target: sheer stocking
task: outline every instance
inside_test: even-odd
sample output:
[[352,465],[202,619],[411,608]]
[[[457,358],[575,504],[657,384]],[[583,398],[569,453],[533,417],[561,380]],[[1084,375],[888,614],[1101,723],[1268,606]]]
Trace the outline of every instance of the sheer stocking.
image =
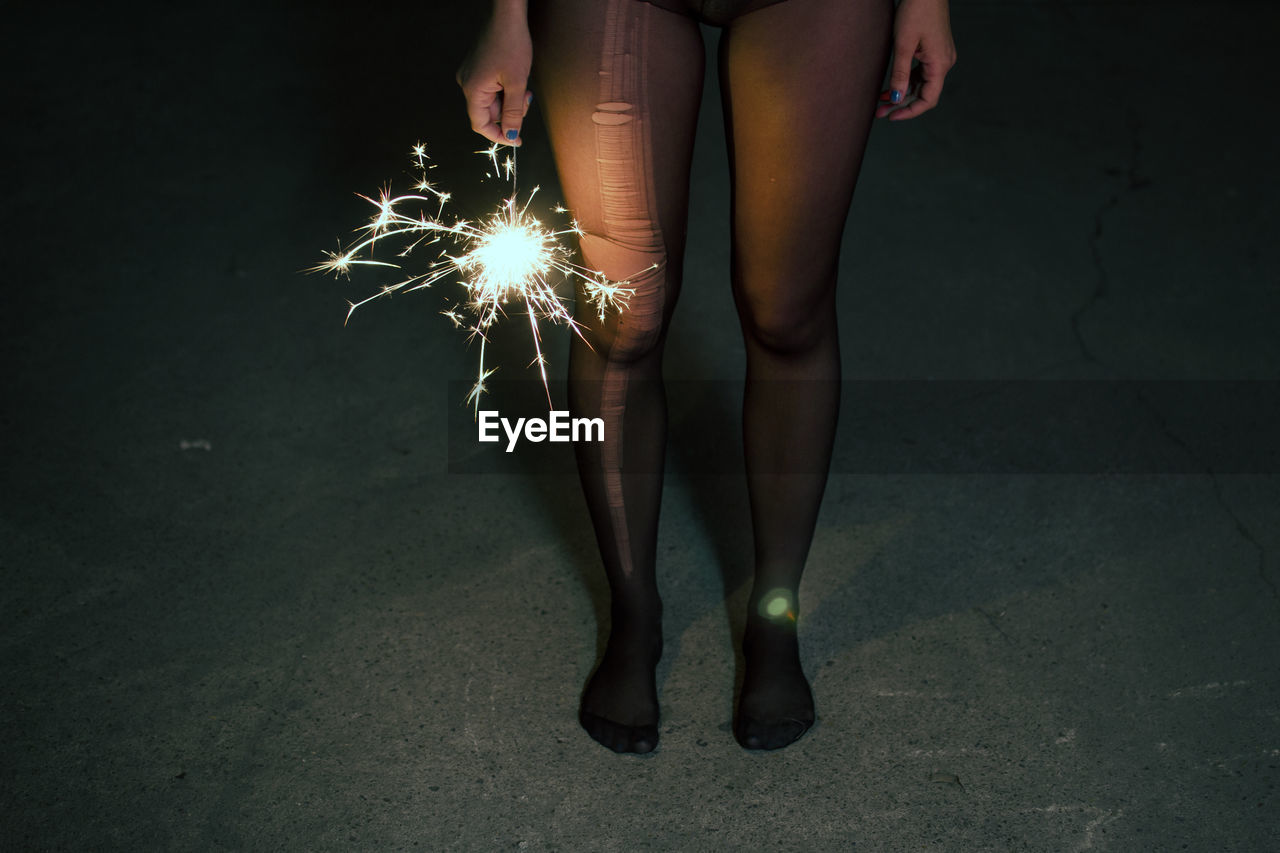
[[838,411],[840,367],[835,308],[835,282],[841,235],[873,116],[874,104],[888,58],[892,5],[878,0],[790,0],[733,21],[721,37],[720,72],[730,149],[733,195],[733,285],[746,345],[747,369],[744,404],[744,440],[755,549],[755,573],[743,641],[746,672],[733,731],[743,747],[771,749],[785,746],[803,734],[815,719],[813,697],[800,666],[796,633],[799,586],[826,481]]
[[[724,26],[719,59],[732,169],[734,253],[731,273],[747,350],[744,438],[756,554],[755,578],[743,643],[747,669],[735,724],[735,736],[747,748],[778,748],[798,738],[814,721],[812,693],[801,669],[795,628],[799,585],[825,484],[838,408],[839,359],[834,308],[835,277],[840,239],[888,54],[891,0],[788,0],[735,17],[718,3]],[[608,646],[582,697],[579,719],[593,738],[617,752],[648,752],[657,745],[658,703],[653,672],[662,649],[661,608],[654,568],[666,427],[665,400],[661,382],[663,342],[681,281],[693,136],[701,93],[704,56],[696,0],[686,15],[634,0],[531,0],[536,82],[566,198],[585,234],[581,241],[585,264],[637,288],[627,312],[600,320],[581,298],[579,314],[586,340],[573,340],[570,363],[570,405],[575,415],[604,418],[605,442],[576,444],[581,479],[611,591],[611,628]]]
[[602,417],[605,423],[605,442],[576,444],[581,479],[611,591],[611,630],[606,652],[583,692],[579,720],[593,738],[617,752],[649,752],[657,745],[659,713],[654,673],[662,648],[661,611],[654,566],[666,431],[666,406],[661,380],[663,338],[679,287],[683,259],[690,157],[702,83],[703,51],[701,35],[695,22],[635,0],[535,0],[530,7],[540,101],[553,142],[562,188],[584,234],[581,244],[585,264],[615,279],[628,279],[635,290],[627,311],[601,320],[579,295],[579,318],[586,341],[574,337],[570,358],[570,407],[575,416]]

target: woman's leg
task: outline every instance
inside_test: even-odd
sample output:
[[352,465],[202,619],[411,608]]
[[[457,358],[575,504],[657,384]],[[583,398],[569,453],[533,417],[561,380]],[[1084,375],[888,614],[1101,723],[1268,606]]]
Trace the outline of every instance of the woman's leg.
[[835,310],[835,284],[840,241],[890,51],[893,4],[888,0],[789,0],[733,20],[721,40],[720,68],[731,157],[733,200],[733,285],[746,344],[747,368],[744,407],[744,437],[756,564],[743,644],[746,672],[734,732],[744,747],[772,749],[787,745],[805,732],[815,718],[812,694],[800,666],[796,633],[798,589],[826,482],[839,404],[840,361]]
[[583,693],[579,719],[593,738],[617,752],[648,752],[657,745],[658,708],[654,672],[661,650],[661,604],[655,580],[655,557],[666,428],[666,404],[661,379],[662,345],[680,283],[686,228],[689,166],[704,69],[703,42],[695,20],[636,0],[532,0],[530,9],[537,95],[547,123],[566,200],[583,231],[581,246],[585,264],[613,279],[629,279],[635,291],[626,310],[601,319],[579,294],[577,317],[586,340],[573,339],[570,358],[570,407],[574,415],[604,418],[604,442],[576,444],[581,479],[611,590],[611,632],[606,652]]

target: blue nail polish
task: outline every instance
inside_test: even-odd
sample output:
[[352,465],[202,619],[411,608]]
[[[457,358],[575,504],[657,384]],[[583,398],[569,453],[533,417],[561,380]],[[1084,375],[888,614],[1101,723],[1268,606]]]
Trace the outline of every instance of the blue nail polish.
[[518,135],[518,131],[514,129],[506,131],[506,138],[509,140],[515,140]]
[[902,92],[899,90],[892,90],[890,99],[892,103],[899,103],[902,99]]

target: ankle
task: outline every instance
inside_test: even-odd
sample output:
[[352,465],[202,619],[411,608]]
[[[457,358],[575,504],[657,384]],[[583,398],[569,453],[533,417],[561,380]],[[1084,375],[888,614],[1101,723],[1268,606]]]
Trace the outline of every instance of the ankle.
[[750,629],[773,629],[773,631],[795,631],[799,613],[798,597],[794,591],[785,587],[774,587],[758,594],[753,593],[748,605],[746,625]]
[[635,595],[629,594],[625,596],[614,595],[611,601],[610,610],[611,622],[615,625],[622,625],[639,629],[646,629],[661,625],[662,617],[662,601],[656,594],[648,595]]

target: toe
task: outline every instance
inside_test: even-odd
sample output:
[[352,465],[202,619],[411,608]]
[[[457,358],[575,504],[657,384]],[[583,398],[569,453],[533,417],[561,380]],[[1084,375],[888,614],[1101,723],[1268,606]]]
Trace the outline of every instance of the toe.
[[650,727],[643,727],[633,733],[629,751],[639,754],[645,754],[655,750],[657,743],[657,736],[656,731],[648,729]]
[[765,744],[763,748],[768,749],[777,749],[785,747],[793,743],[803,736],[810,726],[810,724],[798,719],[788,719],[776,723],[770,727],[763,739]]
[[756,750],[771,750],[783,748],[800,739],[812,725],[812,721],[794,718],[788,718],[783,720],[766,723],[748,719],[741,720],[734,730],[737,741],[745,748]]
[[751,720],[739,717],[734,726],[734,732],[735,738],[741,746],[747,749],[758,749],[762,748],[757,724]]
[[642,754],[650,752],[656,748],[658,740],[656,726],[628,726],[617,723],[582,709],[579,714],[580,723],[590,736],[600,744],[617,753],[633,753]]

